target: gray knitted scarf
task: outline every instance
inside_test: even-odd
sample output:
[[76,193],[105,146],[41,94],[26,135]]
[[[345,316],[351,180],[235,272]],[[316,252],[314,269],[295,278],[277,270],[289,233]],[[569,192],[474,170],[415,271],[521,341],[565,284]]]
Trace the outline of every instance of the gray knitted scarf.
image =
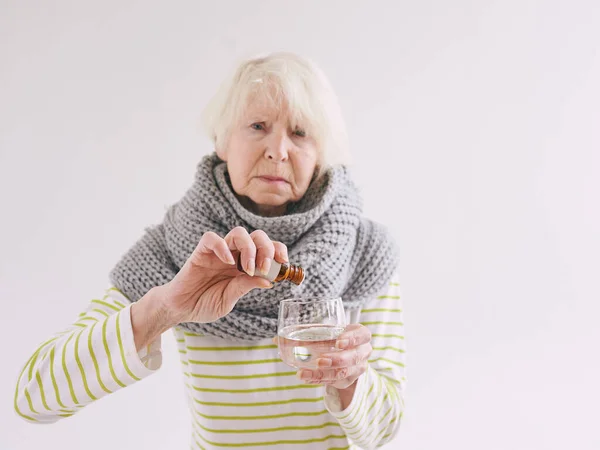
[[290,205],[286,214],[278,217],[265,217],[256,215],[244,208],[234,194],[225,163],[213,153],[203,158],[198,165],[194,183],[181,200],[169,208],[161,224],[148,228],[145,233],[122,258],[110,273],[111,282],[133,302],[138,300],[153,287],[169,282],[184,264],[205,232],[213,231],[223,237],[236,226],[242,226],[249,232],[259,229],[265,231],[270,238],[288,245],[289,261],[305,268],[306,278],[299,287],[287,282],[276,283],[272,290],[254,289],[240,299],[228,315],[212,323],[185,322],[179,325],[192,332],[234,340],[258,340],[274,336],[277,330],[278,307],[280,300],[292,297],[306,298],[340,296],[346,309],[358,308],[378,294],[388,284],[397,265],[397,251],[393,241],[386,229],[362,216],[362,202],[346,168],[341,166],[330,169],[321,177],[314,180],[302,200]]

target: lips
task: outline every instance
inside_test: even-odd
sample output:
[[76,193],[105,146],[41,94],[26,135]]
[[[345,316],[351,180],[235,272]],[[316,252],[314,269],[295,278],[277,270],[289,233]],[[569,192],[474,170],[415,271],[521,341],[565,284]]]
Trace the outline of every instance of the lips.
[[261,178],[261,179],[272,182],[287,182],[287,180],[285,178],[273,176],[264,175],[258,177]]

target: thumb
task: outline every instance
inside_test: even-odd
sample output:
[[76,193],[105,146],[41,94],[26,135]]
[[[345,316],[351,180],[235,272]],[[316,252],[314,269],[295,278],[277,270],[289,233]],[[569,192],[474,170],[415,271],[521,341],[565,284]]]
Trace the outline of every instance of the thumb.
[[259,277],[252,277],[246,274],[242,274],[234,278],[231,282],[232,286],[236,292],[239,292],[240,297],[251,291],[251,290],[256,288],[265,289],[269,289],[273,287],[273,284],[269,281],[263,278]]
[[224,299],[232,309],[235,304],[241,297],[256,288],[269,289],[273,287],[273,284],[267,280],[259,277],[251,277],[245,274],[234,277],[229,283],[226,295]]

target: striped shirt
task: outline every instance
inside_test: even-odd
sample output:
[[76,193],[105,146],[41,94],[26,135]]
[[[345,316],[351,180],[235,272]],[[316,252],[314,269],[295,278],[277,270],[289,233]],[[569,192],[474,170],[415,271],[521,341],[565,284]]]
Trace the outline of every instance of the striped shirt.
[[[296,449],[368,449],[383,445],[394,437],[398,429],[404,406],[404,339],[399,284],[394,280],[382,294],[349,317],[350,322],[359,322],[371,329],[373,350],[367,370],[358,380],[352,403],[343,411],[336,388],[307,384],[296,377],[296,371],[283,363],[270,339],[245,344],[188,332],[177,325],[173,330],[178,346],[192,424],[191,449],[249,448]],[[137,353],[130,318],[130,302],[117,290],[111,287],[102,299],[92,300],[74,323],[39,345],[19,373],[14,399],[14,409],[19,416],[34,423],[51,423],[73,415],[92,402],[149,376],[162,365],[161,337]]]

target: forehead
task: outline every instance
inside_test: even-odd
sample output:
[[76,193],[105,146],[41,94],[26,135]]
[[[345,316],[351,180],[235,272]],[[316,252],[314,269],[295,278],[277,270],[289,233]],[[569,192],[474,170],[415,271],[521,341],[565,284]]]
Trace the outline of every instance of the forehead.
[[248,95],[242,109],[242,114],[247,117],[250,116],[258,116],[272,118],[289,118],[289,104],[286,99],[278,99],[271,95],[267,95],[261,92],[255,92]]

